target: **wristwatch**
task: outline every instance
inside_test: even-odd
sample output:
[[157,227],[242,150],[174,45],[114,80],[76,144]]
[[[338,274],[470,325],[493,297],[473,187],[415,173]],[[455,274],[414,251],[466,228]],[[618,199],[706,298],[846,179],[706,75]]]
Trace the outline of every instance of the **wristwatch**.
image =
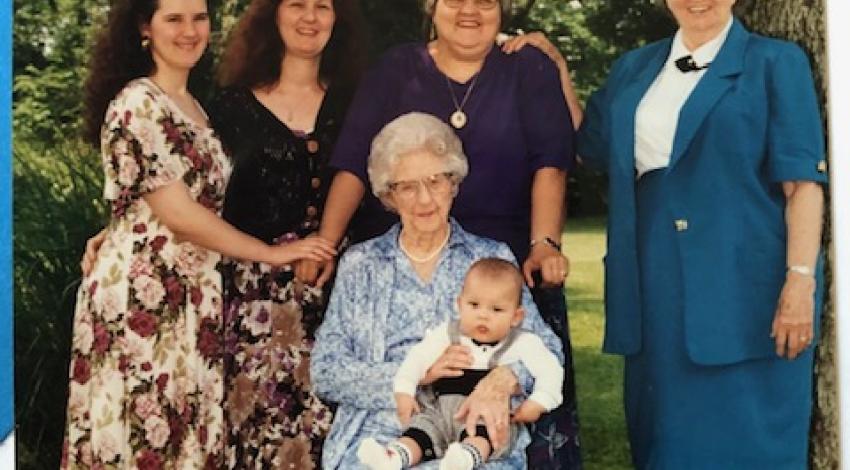
[[532,239],[529,246],[532,248],[537,244],[542,242],[559,251],[561,251],[562,245],[550,237],[548,236],[541,239]]

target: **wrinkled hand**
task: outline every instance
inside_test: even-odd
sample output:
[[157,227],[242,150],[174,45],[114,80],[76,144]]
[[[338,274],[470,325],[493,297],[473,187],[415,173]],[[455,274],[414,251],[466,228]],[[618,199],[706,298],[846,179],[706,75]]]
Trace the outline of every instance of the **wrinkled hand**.
[[331,259],[338,253],[332,243],[320,237],[309,237],[284,244],[271,247],[272,252],[269,264],[275,266],[279,266],[289,264],[297,260],[306,259],[321,262]]
[[504,366],[499,366],[491,371],[487,376],[478,383],[473,391],[462,404],[453,419],[465,422],[465,428],[468,435],[476,435],[475,429],[479,422],[483,422],[495,451],[507,447],[510,435],[509,431],[510,411],[510,397],[517,384],[517,380],[512,371]]
[[83,276],[88,276],[91,272],[94,266],[99,251],[106,237],[107,229],[103,228],[96,234],[87,240],[83,257],[80,263],[81,272]]
[[413,415],[420,412],[420,408],[414,397],[405,393],[394,393],[399,421],[403,428],[407,427]]
[[527,45],[530,45],[537,48],[550,58],[557,65],[567,67],[567,62],[561,53],[557,48],[543,33],[538,31],[519,35],[511,37],[504,41],[501,45],[502,50],[508,54],[514,53]]
[[816,285],[815,278],[797,273],[789,272],[781,292],[771,330],[771,337],[775,339],[777,356],[794,359],[810,344],[813,338],[814,294]]
[[532,248],[528,257],[523,264],[522,270],[529,288],[533,288],[535,285],[533,278],[533,272],[540,271],[541,275],[541,283],[542,287],[554,287],[562,285],[569,272],[569,259],[559,251],[545,243],[537,243]]
[[513,414],[512,421],[518,423],[529,423],[536,422],[546,410],[542,405],[532,400],[526,400],[517,408]]
[[333,258],[322,262],[318,262],[311,260],[304,259],[295,261],[293,267],[296,278],[302,282],[309,285],[313,285],[318,288],[323,287],[331,278],[335,269],[335,260]]
[[429,385],[437,380],[441,378],[456,377],[463,375],[463,370],[472,367],[473,359],[470,349],[466,346],[460,345],[450,345],[428,370],[425,376],[420,381],[420,385]]

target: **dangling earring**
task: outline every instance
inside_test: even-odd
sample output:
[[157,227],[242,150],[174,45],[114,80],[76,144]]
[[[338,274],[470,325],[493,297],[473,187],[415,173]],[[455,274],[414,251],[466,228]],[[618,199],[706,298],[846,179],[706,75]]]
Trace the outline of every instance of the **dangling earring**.
[[144,37],[143,37],[140,44],[142,49],[147,51],[150,45],[150,38],[146,36]]

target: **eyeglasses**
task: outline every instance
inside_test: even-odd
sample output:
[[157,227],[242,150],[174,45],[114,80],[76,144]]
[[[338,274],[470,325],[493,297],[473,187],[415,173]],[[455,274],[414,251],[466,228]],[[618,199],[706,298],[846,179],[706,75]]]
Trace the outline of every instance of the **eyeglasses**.
[[406,200],[412,200],[417,196],[420,186],[425,188],[431,195],[442,195],[450,192],[455,183],[453,172],[444,172],[435,174],[416,180],[408,180],[393,182],[388,184],[388,188],[396,197]]
[[[490,10],[496,7],[500,2],[500,0],[471,0],[474,6],[481,10]],[[457,9],[461,7],[465,4],[467,0],[444,0],[444,4],[449,8],[453,9]]]

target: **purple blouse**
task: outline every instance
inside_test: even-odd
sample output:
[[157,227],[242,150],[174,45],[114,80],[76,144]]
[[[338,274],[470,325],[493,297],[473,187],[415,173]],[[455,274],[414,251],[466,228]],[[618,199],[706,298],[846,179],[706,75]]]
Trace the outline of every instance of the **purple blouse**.
[[[508,243],[520,263],[527,256],[530,228],[531,185],[535,171],[546,166],[569,170],[574,164],[574,131],[555,64],[535,47],[527,47],[511,55],[504,54],[498,47],[492,47],[477,77],[463,84],[450,80],[437,68],[424,43],[408,43],[389,50],[363,78],[351,106],[330,162],[331,167],[356,174],[369,188],[366,166],[372,140],[384,125],[400,115],[415,111],[430,113],[446,121],[455,110],[449,85],[459,103],[474,80],[474,86],[463,109],[469,119],[466,126],[456,132],[462,141],[471,171],[462,184],[451,213],[465,229],[473,233]],[[367,189],[367,198],[350,225],[353,241],[358,242],[384,233],[396,220]]]

